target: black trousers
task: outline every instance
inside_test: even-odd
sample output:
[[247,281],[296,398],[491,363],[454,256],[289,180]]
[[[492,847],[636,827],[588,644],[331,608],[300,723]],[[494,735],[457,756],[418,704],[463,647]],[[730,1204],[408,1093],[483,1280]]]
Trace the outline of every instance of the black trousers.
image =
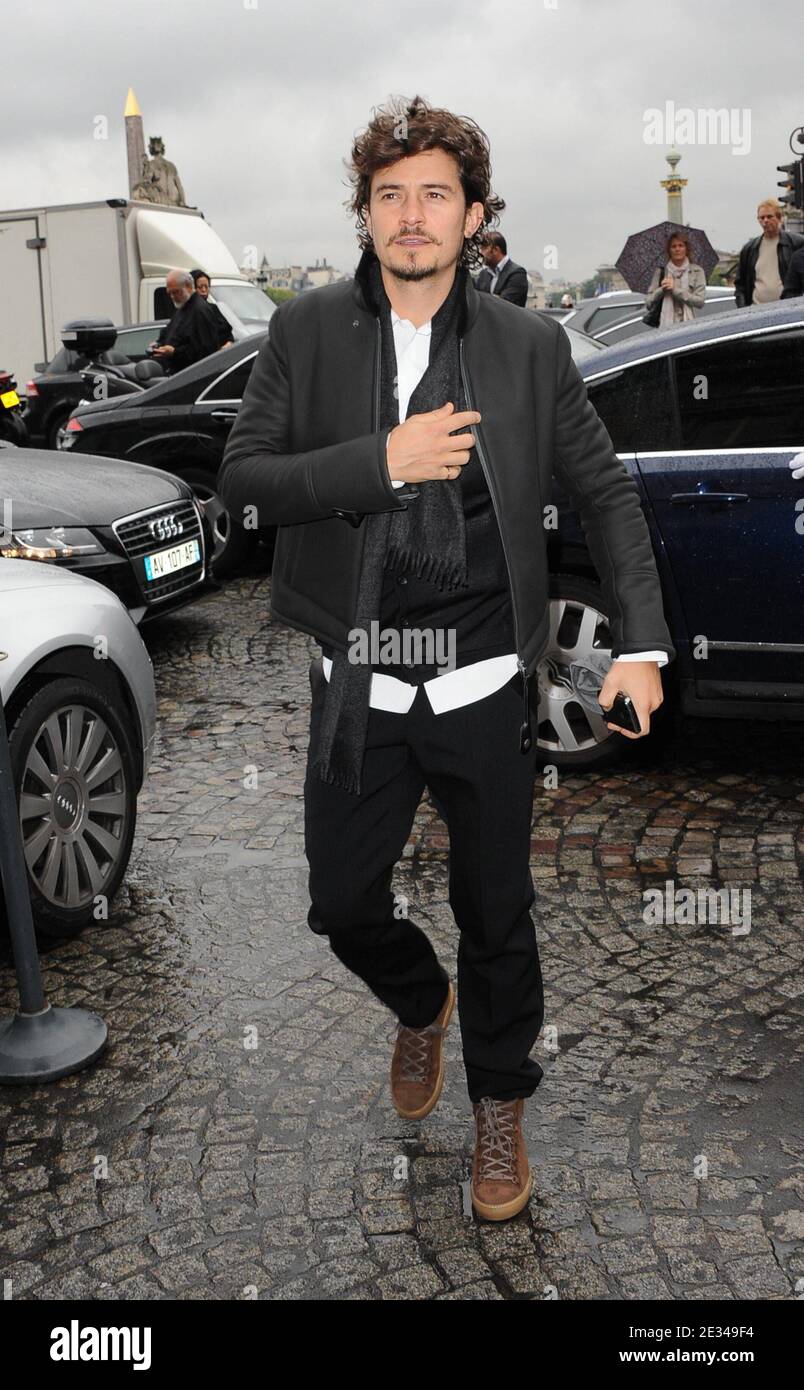
[[305,794],[305,850],[310,869],[308,923],[315,933],[327,936],[335,956],[410,1028],[433,1023],[444,1002],[448,977],[423,930],[401,912],[390,887],[394,866],[402,855],[425,785],[449,832],[449,902],[460,932],[457,977],[458,1008],[467,1085],[471,1102],[489,1096],[501,1099],[530,1096],[543,1077],[542,1067],[528,1056],[544,1022],[543,988],[535,929],[529,910],[535,895],[529,861],[535,766],[535,738],[530,753],[519,752],[518,732],[522,713],[522,681],[519,672],[499,690],[467,706],[435,715],[422,687],[406,714],[370,709],[360,797],[311,776],[327,683],[320,656],[310,666],[312,700]]

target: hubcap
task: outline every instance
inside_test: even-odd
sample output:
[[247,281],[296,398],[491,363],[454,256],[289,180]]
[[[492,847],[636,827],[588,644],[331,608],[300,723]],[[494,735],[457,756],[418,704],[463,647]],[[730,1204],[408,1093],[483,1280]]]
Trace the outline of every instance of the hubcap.
[[537,743],[540,748],[552,752],[575,753],[589,750],[613,736],[604,718],[587,711],[575,696],[570,680],[569,667],[572,662],[584,663],[592,652],[610,655],[613,644],[606,617],[586,602],[570,599],[550,599],[550,629],[548,645],[538,668],[538,716]]
[[43,898],[62,909],[81,909],[105,889],[120,859],[126,826],[126,776],[116,738],[100,713],[80,704],[70,704],[55,711],[40,725],[26,758],[21,785],[19,812],[25,858],[29,872]]

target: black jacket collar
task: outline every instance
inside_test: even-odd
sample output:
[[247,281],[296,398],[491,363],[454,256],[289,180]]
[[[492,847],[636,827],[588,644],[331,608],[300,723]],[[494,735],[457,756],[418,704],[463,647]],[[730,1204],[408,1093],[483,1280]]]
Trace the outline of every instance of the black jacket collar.
[[[360,308],[368,310],[376,317],[380,311],[373,297],[368,272],[369,265],[378,258],[372,249],[368,248],[363,251],[354,275],[353,284],[353,298]],[[458,328],[458,336],[462,337],[473,324],[479,309],[479,295],[471,275],[467,271],[465,295],[459,307]]]

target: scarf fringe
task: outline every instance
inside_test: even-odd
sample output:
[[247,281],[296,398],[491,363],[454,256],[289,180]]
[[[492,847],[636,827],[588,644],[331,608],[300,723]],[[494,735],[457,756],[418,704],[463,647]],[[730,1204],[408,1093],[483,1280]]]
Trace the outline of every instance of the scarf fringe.
[[441,589],[447,588],[454,589],[468,586],[468,570],[465,562],[448,562],[437,556],[424,555],[408,546],[402,547],[392,546],[388,553],[385,568],[395,570],[404,570],[416,577],[434,583]]
[[311,765],[311,774],[323,783],[338,787],[345,791],[360,796],[361,786],[360,775],[351,774],[348,770],[341,770],[327,765],[326,759],[319,759]]

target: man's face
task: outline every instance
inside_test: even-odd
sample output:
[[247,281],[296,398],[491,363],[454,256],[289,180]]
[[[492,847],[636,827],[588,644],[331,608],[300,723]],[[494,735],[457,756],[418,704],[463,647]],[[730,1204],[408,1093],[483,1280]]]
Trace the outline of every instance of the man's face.
[[485,243],[482,248],[482,254],[487,266],[492,269],[496,267],[499,261],[503,258],[503,254],[499,247],[492,243]]
[[188,301],[193,292],[192,287],[183,284],[170,274],[166,279],[166,290],[175,308],[180,307]]
[[773,208],[761,206],[758,210],[758,220],[763,229],[765,235],[771,237],[778,235],[781,225],[781,219]]
[[483,205],[479,201],[467,207],[460,179],[457,158],[438,148],[401,159],[374,174],[365,222],[381,265],[399,279],[410,281],[422,280],[458,263],[465,239],[475,233],[483,218]]

